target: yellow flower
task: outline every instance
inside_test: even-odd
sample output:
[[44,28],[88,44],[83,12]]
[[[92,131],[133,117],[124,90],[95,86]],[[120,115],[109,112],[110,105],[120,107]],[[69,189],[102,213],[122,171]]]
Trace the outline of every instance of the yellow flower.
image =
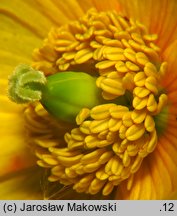
[[[33,167],[36,160],[27,148],[34,152],[38,158],[37,164],[48,169],[44,183],[52,194],[50,198],[67,199],[94,199],[167,199],[171,197],[176,198],[177,184],[177,142],[176,131],[177,127],[176,116],[176,82],[177,74],[176,70],[177,30],[177,18],[176,14],[177,4],[175,0],[167,1],[157,0],[154,6],[153,1],[144,0],[80,1],[73,0],[63,1],[38,0],[34,1],[26,0],[10,1],[4,0],[0,2],[1,46],[0,56],[1,76],[0,116],[1,120],[1,180],[2,184],[1,198],[34,198],[40,198],[39,187],[40,178],[38,169]],[[84,72],[97,77],[96,84],[102,93],[103,104],[92,107],[82,107],[76,118],[76,123],[63,122],[52,117],[39,102],[34,102],[27,105],[15,105],[7,99],[5,90],[7,86],[7,77],[19,63],[29,63],[37,70],[43,71],[48,78],[60,71],[70,71]],[[25,186],[15,194],[9,194],[8,189],[16,184],[20,185],[24,180]],[[34,193],[30,194],[31,186],[31,182],[35,183]],[[45,187],[44,192],[45,198],[49,198],[47,192]],[[66,185],[66,189],[59,189]],[[33,61],[30,57],[33,52]],[[50,185],[48,181],[55,182]]]

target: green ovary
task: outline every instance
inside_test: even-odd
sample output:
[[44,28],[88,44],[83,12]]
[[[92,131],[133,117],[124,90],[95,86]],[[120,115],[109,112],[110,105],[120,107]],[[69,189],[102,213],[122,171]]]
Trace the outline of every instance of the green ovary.
[[101,98],[101,94],[100,90],[96,86],[96,78],[93,77],[85,73],[79,72],[61,72],[56,74],[52,75],[47,78],[47,85],[44,86],[42,93],[42,97],[41,102],[46,109],[53,115],[58,118],[65,121],[74,122],[76,117],[80,110],[84,107],[91,108],[101,103],[102,99]]

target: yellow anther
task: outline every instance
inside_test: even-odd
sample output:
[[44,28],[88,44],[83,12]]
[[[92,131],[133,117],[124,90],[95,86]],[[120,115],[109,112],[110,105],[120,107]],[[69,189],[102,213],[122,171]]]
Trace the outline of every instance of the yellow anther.
[[123,77],[122,81],[123,83],[123,87],[128,90],[131,91],[132,91],[135,86],[134,83],[134,73],[130,72],[132,73],[127,72],[129,73],[125,73],[127,74]]
[[121,82],[123,75],[123,74],[116,72],[118,71],[112,71],[114,72],[109,72],[109,75],[108,73],[107,78],[118,80],[120,80]]
[[155,123],[153,117],[149,115],[147,115],[145,119],[144,125],[147,131],[150,132],[154,131],[155,127]]
[[93,53],[91,49],[83,49],[78,52],[77,53],[74,58],[74,59],[77,64],[81,64],[87,61],[93,57]]
[[97,87],[101,87],[101,84],[102,82],[105,78],[106,77],[100,76],[96,79],[96,83]]
[[130,165],[131,161],[130,157],[128,153],[128,151],[125,151],[124,155],[123,156],[123,164],[126,168],[127,167]]
[[138,152],[139,151],[138,146],[135,142],[135,145],[134,143],[132,144],[127,146],[127,152],[129,156],[136,156]]
[[95,163],[90,163],[84,166],[84,172],[89,173],[91,173],[97,170],[100,166],[101,165],[97,162],[93,162]]
[[135,85],[141,87],[145,85],[146,76],[144,72],[138,72],[134,77],[134,79]]
[[112,157],[112,162],[111,171],[113,175],[116,175],[116,173],[118,169],[120,162],[118,157],[117,156],[113,156],[115,157]]
[[141,49],[141,47],[142,45],[131,39],[128,41],[131,47],[132,48],[137,51],[140,51]]
[[88,118],[90,114],[90,110],[87,108],[83,108],[79,113],[76,118],[76,122],[78,126],[79,125],[85,121],[85,119],[87,119]]
[[84,168],[84,164],[83,166],[80,162],[70,167],[79,175],[83,175],[85,173]]
[[114,187],[114,185],[110,182],[108,182],[104,187],[102,194],[105,196],[111,193]]
[[168,96],[165,94],[161,94],[159,98],[159,101],[157,105],[157,111],[155,112],[160,113],[166,104],[167,104],[168,100]]
[[107,146],[111,144],[112,142],[112,140],[103,140],[99,142],[98,142],[97,146],[98,148],[102,148]]
[[104,188],[102,192],[103,195],[105,196],[111,193],[114,187],[114,185],[110,182],[108,182],[104,187]]
[[68,53],[64,53],[62,57],[66,60],[70,60],[73,59],[76,53],[74,52],[66,52]]
[[91,121],[84,121],[80,126],[80,131],[85,134],[90,134],[91,133],[90,128]]
[[58,160],[54,157],[51,155],[47,155],[43,154],[42,157],[43,161],[47,163],[49,165],[53,165],[51,166],[56,165],[58,164]]
[[51,170],[51,173],[54,175],[59,176],[63,175],[65,171],[65,168],[63,166],[59,165],[56,165],[58,166],[54,166]]
[[147,102],[147,109],[151,112],[155,112],[157,109],[157,103],[153,94],[150,94],[148,99]]
[[121,147],[122,148],[126,148],[128,146],[129,142],[126,138],[121,142],[120,148]]
[[158,74],[157,69],[154,64],[153,64],[150,62],[149,62],[145,64],[144,71],[147,77],[151,76],[156,77],[158,77]]
[[107,134],[109,133],[109,129],[107,129],[101,132],[97,135],[98,138],[103,140],[106,139]]
[[103,152],[101,156],[100,155],[99,159],[97,158],[99,163],[102,164],[103,164],[110,160],[111,156],[112,158],[113,152],[111,151],[107,151]]
[[71,137],[76,140],[79,141],[83,141],[83,140],[85,137],[86,136],[81,133],[79,128],[75,128],[71,130]]
[[126,31],[118,31],[120,32],[116,32],[114,35],[115,38],[119,40],[124,39],[129,40],[131,38],[128,32]]
[[150,57],[151,61],[158,62],[160,61],[159,55],[157,53],[154,49],[145,45],[142,45],[141,48],[142,51],[144,52]]
[[142,162],[143,158],[138,155],[133,163],[131,167],[131,173],[135,173],[139,168]]
[[75,150],[83,147],[84,146],[84,142],[82,141],[77,141],[73,139],[69,141],[68,144],[68,148],[71,150]]
[[123,38],[122,40],[121,38],[121,42],[125,48],[131,48],[130,44],[129,43],[130,39],[128,42],[127,40]]
[[143,122],[145,118],[147,113],[146,112],[145,110],[133,110],[131,116],[132,119],[134,123],[135,123],[139,124]]
[[133,184],[134,178],[134,174],[133,174],[129,177],[127,185],[127,189],[128,191],[131,190]]
[[149,95],[150,94],[150,90],[149,90],[144,87],[135,87],[133,93],[140,98],[143,98]]
[[97,147],[98,142],[99,142],[97,137],[93,135],[90,135],[85,138],[85,143],[86,147],[90,149],[93,148]]
[[122,124],[119,130],[119,136],[121,139],[125,139],[126,137],[125,132],[126,134],[127,128],[127,127],[123,125]]
[[133,40],[140,44],[144,44],[144,42],[141,35],[137,33],[132,33],[131,36]]
[[136,53],[133,49],[129,48],[127,48],[124,50],[124,54],[126,58],[134,63],[136,63],[136,59],[135,55]]
[[133,100],[133,106],[136,110],[140,110],[146,107],[148,101],[148,97],[142,98],[138,98],[140,97],[135,96]]
[[125,168],[122,163],[120,163],[116,173],[116,176],[110,176],[109,178],[110,182],[112,180],[121,179],[121,177],[120,177],[122,173],[122,172]]
[[159,72],[161,77],[163,77],[165,75],[167,68],[168,65],[167,62],[163,62],[160,67],[160,68]]
[[151,133],[150,138],[150,140],[147,147],[147,151],[148,153],[152,152],[155,148],[157,143],[157,137],[156,130],[155,130]]
[[106,79],[102,80],[101,84],[101,88],[105,91],[114,95],[118,95],[119,96],[124,94],[125,92],[125,88],[124,90],[123,85],[121,81],[120,80],[116,80],[108,78],[104,78]]
[[90,129],[92,133],[99,133],[107,129],[108,127],[108,120],[106,119],[107,120],[103,119],[105,120],[96,120],[92,121],[90,125]]
[[145,131],[145,129],[143,125],[141,124],[135,124],[133,125],[129,128],[128,128],[126,132],[126,136],[127,140],[133,141],[138,139],[141,138],[141,135],[142,137]]
[[115,142],[112,146],[113,151],[117,154],[118,152],[119,154],[120,143],[119,142]]
[[121,119],[124,114],[130,110],[125,106],[117,105],[118,106],[111,107],[110,110],[109,110],[112,117],[117,119]]
[[113,157],[111,158],[110,159],[105,166],[105,173],[109,174],[107,175],[112,175],[111,169],[113,161]]
[[70,168],[66,168],[65,171],[66,176],[70,178],[74,178],[78,176],[77,175],[75,171]]
[[81,163],[86,164],[92,163],[96,161],[98,161],[98,159],[101,155],[105,153],[105,149],[98,149],[96,150],[95,150],[87,154],[83,155],[83,157],[81,159]]
[[149,61],[148,57],[142,52],[137,52],[136,55],[136,59],[139,64],[143,66],[147,64],[146,63],[150,62]]
[[61,178],[60,177],[52,175],[48,177],[48,181],[53,182],[57,181]]
[[78,163],[83,155],[84,154],[81,154],[71,157],[58,156],[57,158],[62,165],[68,167],[72,166],[74,164]]
[[154,41],[158,39],[158,35],[156,34],[145,34],[147,35],[143,35],[143,39],[147,41]]
[[111,132],[115,132],[118,131],[122,124],[122,121],[117,119],[111,118],[109,121],[108,125],[109,129]]
[[89,187],[89,191],[91,194],[95,194],[98,193],[105,183],[106,182],[99,179],[95,178],[91,183]]
[[126,67],[131,71],[135,71],[136,72],[140,70],[139,66],[138,66],[135,64],[129,61],[126,61]]
[[94,178],[94,175],[92,174],[88,174],[85,176],[78,182],[79,184],[84,186],[89,185]]
[[94,51],[93,55],[93,59],[97,60],[98,61],[104,60],[103,59],[103,50],[106,48],[104,46],[100,46],[102,47],[99,47]]
[[106,61],[102,61],[96,64],[95,67],[99,69],[105,69],[115,65],[116,63],[116,61],[104,60]]
[[[90,42],[90,45],[91,47],[96,49],[102,47],[102,45],[96,41],[94,41],[94,40]],[[96,51],[96,50],[95,49],[95,51]]]
[[109,131],[106,137],[106,139],[108,142],[112,142],[114,139],[115,141],[115,139],[117,135],[117,134],[111,131]]
[[132,115],[131,112],[128,112],[124,114],[122,120],[122,121],[124,125],[124,126],[129,127],[133,124],[133,122],[131,116]]
[[146,79],[145,84],[146,88],[148,89],[155,94],[159,93],[158,92],[157,85],[157,79],[155,77],[151,76],[150,76]]
[[109,176],[108,174],[104,172],[104,168],[102,168],[96,172],[96,177],[101,180],[102,180],[102,181],[107,179]]
[[125,62],[119,61],[118,61],[115,66],[118,72],[125,73],[129,71],[129,70],[124,63]]
[[103,57],[110,60],[117,61],[122,61],[126,60],[125,56],[123,54],[123,49],[118,47],[103,47],[105,48],[101,51],[103,52]]
[[80,152],[79,150],[74,151],[70,151],[68,148],[64,148],[50,147],[49,150],[53,155],[60,156],[68,157],[75,156],[81,153]]
[[42,160],[38,160],[37,162],[37,166],[38,165],[41,167],[46,168],[50,168],[52,166],[48,164]]
[[121,179],[123,180],[129,178],[130,174],[131,174],[130,171],[130,167],[126,167],[122,170],[121,175]]
[[152,49],[156,52],[157,52],[157,53],[161,51],[160,47],[159,47],[152,42],[149,44]]
[[90,115],[93,119],[100,120],[108,118],[110,115],[109,109],[114,106],[116,105],[114,104],[105,104],[97,106],[96,106],[93,108],[92,109],[90,112]]

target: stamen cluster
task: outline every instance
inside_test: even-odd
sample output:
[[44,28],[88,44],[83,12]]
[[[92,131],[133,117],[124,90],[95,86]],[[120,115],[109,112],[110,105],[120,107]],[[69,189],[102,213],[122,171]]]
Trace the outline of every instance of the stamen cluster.
[[[79,20],[57,29],[52,29],[42,48],[34,51],[34,58],[36,62],[32,65],[38,69],[43,70],[47,75],[53,73],[70,70],[77,71],[84,71],[98,77],[96,83],[98,87],[102,89],[102,97],[109,102],[98,106],[91,109],[83,108],[76,118],[77,126],[64,136],[66,144],[63,148],[57,145],[46,147],[45,154],[39,153],[40,160],[37,162],[41,166],[51,168],[51,172],[50,181],[60,181],[60,183],[67,185],[73,185],[75,191],[95,194],[102,190],[103,195],[107,195],[111,193],[114,187],[120,184],[123,180],[128,179],[127,187],[130,189],[133,181],[133,176],[138,170],[144,158],[153,151],[156,146],[158,138],[155,125],[154,116],[158,115],[167,103],[167,96],[163,92],[161,95],[160,85],[161,77],[165,74],[167,63],[161,61],[159,54],[160,50],[153,42],[157,39],[157,35],[149,35],[145,27],[139,23],[121,16],[114,12],[103,12],[99,13],[94,10],[90,10],[84,17]],[[126,101],[127,93],[131,95],[129,102],[120,102],[123,96]]]

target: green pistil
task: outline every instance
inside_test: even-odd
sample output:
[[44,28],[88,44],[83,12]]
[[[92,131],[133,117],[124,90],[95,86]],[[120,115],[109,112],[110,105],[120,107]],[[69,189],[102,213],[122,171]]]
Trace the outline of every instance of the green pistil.
[[96,85],[96,78],[89,75],[89,74],[81,72],[60,72],[53,75],[47,77],[40,71],[35,70],[29,66],[22,64],[24,65],[19,65],[9,79],[9,90],[8,88],[9,98],[16,103],[27,103],[31,102],[40,101],[47,111],[57,118],[65,121],[74,122],[77,115],[83,107],[92,108],[97,105],[102,104],[103,100],[101,96],[101,91]]
[[167,125],[168,119],[168,109],[169,109],[167,105],[166,107],[164,107],[162,111],[157,115],[154,117],[154,119],[156,127],[157,132],[159,135],[163,134],[163,133],[165,130]]

